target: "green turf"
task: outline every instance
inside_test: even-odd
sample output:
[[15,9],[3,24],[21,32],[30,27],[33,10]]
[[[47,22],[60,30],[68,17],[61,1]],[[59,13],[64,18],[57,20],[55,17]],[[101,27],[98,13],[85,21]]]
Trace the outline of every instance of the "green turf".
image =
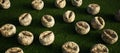
[[[12,5],[10,9],[6,10],[0,9],[0,26],[5,25],[3,24],[10,23],[15,24],[17,28],[17,32],[14,37],[8,38],[6,38],[0,35],[0,53],[4,53],[8,48],[16,46],[21,47],[24,51],[26,53],[62,53],[61,47],[65,42],[69,41],[73,41],[77,43],[80,47],[80,53],[89,53],[91,48],[94,44],[101,43],[105,44],[109,49],[110,51],[110,53],[120,53],[120,40],[118,40],[118,42],[112,45],[107,44],[102,41],[100,35],[101,37],[101,34],[102,30],[95,30],[91,28],[90,32],[87,35],[83,36],[76,33],[74,29],[74,26],[77,21],[87,21],[89,23],[94,16],[91,15],[86,12],[86,8],[88,4],[92,3],[96,3],[100,5],[101,6],[101,10],[99,14],[98,15],[103,17],[106,22],[106,25],[104,29],[109,28],[115,30],[120,36],[120,31],[119,26],[120,28],[120,23],[116,21],[115,21],[114,17],[114,13],[119,9],[120,9],[120,0],[83,0],[83,4],[82,6],[78,8],[73,6],[72,5],[70,1],[71,0],[67,0],[67,4],[65,8],[63,9],[56,8],[54,4],[55,0],[44,0],[45,4],[44,8],[40,11],[34,10],[31,6],[31,0],[11,0],[11,5]],[[17,39],[17,35],[21,30],[26,30],[30,31],[34,34],[35,38],[33,43],[29,46],[23,46],[18,43]],[[47,47],[40,44],[38,38],[40,33],[47,30],[50,30],[54,32],[55,36],[55,40],[53,44]],[[54,27],[49,29],[42,26],[41,21],[40,21],[42,16],[46,14],[49,14],[53,16],[55,19],[56,23]],[[18,17],[23,13],[25,13],[26,12],[31,13],[33,20],[30,26],[26,27],[21,26],[18,21]],[[76,18],[74,22],[69,24],[64,22],[62,18],[63,13],[68,10],[73,10],[75,12],[76,16]]]

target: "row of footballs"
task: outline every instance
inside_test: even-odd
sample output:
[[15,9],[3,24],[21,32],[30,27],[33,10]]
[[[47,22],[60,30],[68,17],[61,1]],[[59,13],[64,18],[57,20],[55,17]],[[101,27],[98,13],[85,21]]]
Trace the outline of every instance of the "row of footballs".
[[[32,7],[37,10],[42,10],[44,6],[44,1],[40,0],[33,0],[31,3]],[[3,9],[9,9],[11,5],[11,4],[10,0],[0,0],[0,4]],[[59,8],[64,8],[66,5],[66,0],[56,0],[55,3],[55,5]],[[80,7],[82,4],[82,0],[71,0],[72,4],[75,6]]]
[[[97,4],[92,3],[94,4],[89,4],[87,9],[88,13],[92,14],[93,15],[97,14],[97,12],[98,14],[100,10],[100,6]],[[38,10],[42,10],[44,6],[44,2],[41,0],[33,0],[31,4],[34,9]],[[0,6],[4,9],[9,9],[11,5],[11,4],[10,0],[0,0]],[[59,8],[64,8],[66,5],[66,0],[56,0],[55,2],[55,6]],[[82,0],[71,0],[72,4],[75,6],[80,7],[82,4],[83,3]]]
[[[97,12],[98,14],[100,10],[100,6],[97,4],[92,3],[94,4],[89,4],[87,9],[88,13],[92,14],[93,15],[97,14]],[[41,0],[33,0],[32,3],[31,3],[33,8],[37,10],[42,10],[44,6],[44,2]],[[0,6],[4,9],[9,9],[11,5],[11,4],[10,0],[0,0]],[[66,0],[56,0],[55,2],[55,6],[59,8],[64,8],[66,5]],[[75,6],[80,7],[82,4],[83,3],[82,0],[71,0],[72,4]]]
[[[78,44],[74,42],[70,41],[65,43],[62,45],[62,52],[65,53],[79,53],[80,52],[80,48]],[[93,46],[90,51],[90,53],[109,53],[109,49],[103,44],[99,43],[94,45]],[[19,47],[11,47],[13,48],[9,48],[4,52],[7,53],[24,53],[23,49]]]
[[[87,9],[88,13],[89,13],[93,15],[98,14],[100,10],[100,6],[97,4],[92,3],[94,4],[89,4]],[[37,10],[42,10],[44,6],[44,2],[41,0],[33,0],[32,3],[31,3],[33,8]],[[9,9],[11,5],[11,2],[8,0],[0,0],[0,6],[4,9]],[[64,8],[66,5],[66,0],[56,0],[55,2],[55,6],[57,6],[59,8]],[[72,4],[75,6],[80,7],[82,4],[83,3],[82,0],[71,0]]]

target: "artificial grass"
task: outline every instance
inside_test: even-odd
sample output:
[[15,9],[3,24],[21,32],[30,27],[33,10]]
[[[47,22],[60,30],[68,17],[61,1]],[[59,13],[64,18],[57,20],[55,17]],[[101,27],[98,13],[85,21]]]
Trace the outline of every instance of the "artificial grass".
[[[87,0],[83,0],[83,3],[81,7],[75,7],[71,4],[70,0],[67,0],[67,4],[65,8],[63,9],[56,8],[54,4],[55,0],[42,0],[46,3],[45,4],[44,8],[40,11],[34,10],[31,6],[31,1],[33,0],[11,0],[11,5],[10,9],[6,10],[0,9],[0,21],[1,19],[0,26],[1,26],[7,23],[11,23],[15,25],[16,25],[17,29],[17,33],[13,36],[15,37],[6,38],[1,35],[0,36],[0,53],[4,53],[8,48],[16,46],[21,47],[24,51],[24,53],[62,53],[62,51],[61,47],[65,42],[69,41],[73,41],[77,43],[80,47],[80,53],[90,53],[90,50],[93,45],[99,43],[105,44],[109,49],[110,53],[119,53],[120,51],[120,43],[119,39],[118,42],[112,45],[107,44],[102,41],[101,38],[101,34],[102,30],[94,30],[91,26],[91,28],[90,32],[86,35],[84,36],[80,35],[75,32],[74,26],[77,21],[87,21],[89,23],[94,16],[87,13],[86,10],[88,4],[92,3],[96,3],[100,5],[101,6],[101,10],[98,16],[102,16],[103,18],[106,22],[105,28],[103,29],[109,28],[115,30],[120,36],[120,28],[119,30],[120,23],[116,21],[115,21],[114,17],[114,13],[120,9],[120,5],[119,4],[120,0]],[[17,35],[21,30],[26,30],[30,31],[34,34],[35,38],[33,43],[29,46],[23,46],[18,43],[17,39]],[[50,30],[54,32],[55,36],[55,40],[53,44],[47,47],[40,44],[38,38],[40,33],[47,30]],[[42,26],[41,21],[41,17],[46,14],[49,14],[53,16],[55,19],[56,24],[55,25],[53,28],[46,28]],[[23,13],[25,13],[26,12],[31,13],[33,20],[30,26],[26,27],[20,25],[18,21],[18,17]],[[62,18],[63,13],[68,10],[71,10],[75,12],[76,16],[76,18],[74,22],[69,24],[64,22]]]

